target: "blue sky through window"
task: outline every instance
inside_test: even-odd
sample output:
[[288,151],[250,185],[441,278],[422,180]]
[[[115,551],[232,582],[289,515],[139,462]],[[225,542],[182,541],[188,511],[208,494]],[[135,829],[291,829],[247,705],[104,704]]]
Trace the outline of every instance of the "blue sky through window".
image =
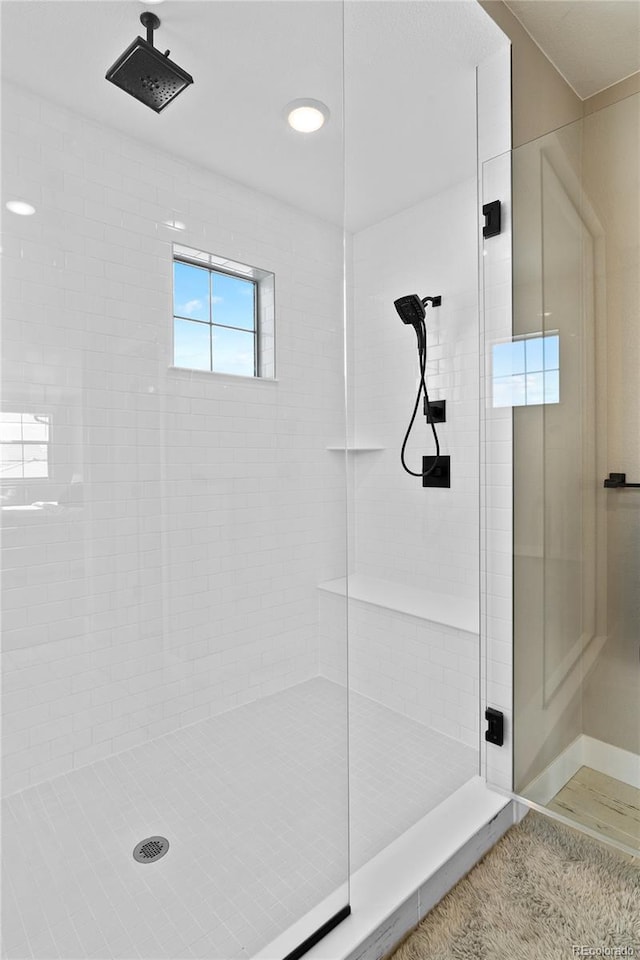
[[541,334],[493,345],[492,357],[493,407],[499,407],[559,403],[559,334],[545,335]]
[[248,376],[256,376],[256,282],[176,260],[174,264],[174,366]]

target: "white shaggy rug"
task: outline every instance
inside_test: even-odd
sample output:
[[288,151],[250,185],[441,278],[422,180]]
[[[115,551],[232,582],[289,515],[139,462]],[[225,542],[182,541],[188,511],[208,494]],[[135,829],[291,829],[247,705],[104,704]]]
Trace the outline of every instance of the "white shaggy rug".
[[500,842],[434,909],[393,953],[393,960],[568,960],[575,957],[640,957],[640,861],[630,859],[542,815],[530,812],[520,824],[510,829]]

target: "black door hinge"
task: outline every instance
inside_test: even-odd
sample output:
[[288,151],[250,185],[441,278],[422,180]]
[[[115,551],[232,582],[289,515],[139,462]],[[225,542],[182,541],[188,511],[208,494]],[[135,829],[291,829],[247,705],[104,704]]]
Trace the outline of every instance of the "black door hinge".
[[504,714],[494,708],[487,708],[485,712],[485,718],[488,722],[488,728],[485,733],[485,740],[497,746],[502,746],[504,742]]
[[482,212],[485,218],[485,223],[483,227],[483,236],[485,239],[501,234],[501,202],[497,200],[483,205]]

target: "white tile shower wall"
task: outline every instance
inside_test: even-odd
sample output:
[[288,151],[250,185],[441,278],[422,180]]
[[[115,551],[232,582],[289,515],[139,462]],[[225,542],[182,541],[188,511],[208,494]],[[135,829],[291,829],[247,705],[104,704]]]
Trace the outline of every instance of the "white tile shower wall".
[[[382,446],[382,451],[355,454],[355,572],[464,598],[478,597],[478,371],[477,184],[473,178],[354,235],[355,340],[355,442]],[[394,309],[393,300],[407,293],[442,297],[442,307],[427,309],[428,362],[427,379],[430,398],[447,400],[447,422],[438,426],[441,450],[451,456],[451,489],[423,489],[420,480],[404,473],[400,464],[400,447],[410,417],[418,385],[416,340],[412,329],[402,324]],[[408,465],[420,471],[423,454],[434,452],[433,438],[420,411],[407,452]]]
[[[476,749],[478,745],[478,702],[479,668],[478,635],[363,602],[351,600],[349,606],[349,684],[351,689],[433,729]],[[342,662],[343,648],[339,641],[344,614],[344,598],[320,591],[320,673],[337,682],[345,682]]]
[[[4,410],[50,416],[49,480],[3,484],[4,552],[4,788],[12,792],[312,676],[317,672],[317,582],[344,575],[344,463],[324,450],[343,430],[342,234],[339,229],[238,184],[192,166],[6,84],[3,88],[3,196],[28,199],[38,208],[35,217],[5,217],[3,242]],[[171,245],[174,240],[274,271],[277,285],[277,383],[171,369]],[[184,220],[188,230],[176,235],[162,221]]]
[[503,50],[478,66],[479,190],[483,204],[499,198],[502,205],[502,231],[500,235],[483,241],[480,229],[481,342],[482,346],[480,381],[481,411],[481,480],[480,489],[481,511],[481,712],[489,705],[503,711],[505,718],[505,741],[502,747],[489,744],[482,737],[482,763],[488,783],[509,791],[512,785],[512,672],[513,650],[512,571],[512,408],[493,408],[492,403],[491,376],[491,353],[494,342],[512,338],[511,145],[510,46]]

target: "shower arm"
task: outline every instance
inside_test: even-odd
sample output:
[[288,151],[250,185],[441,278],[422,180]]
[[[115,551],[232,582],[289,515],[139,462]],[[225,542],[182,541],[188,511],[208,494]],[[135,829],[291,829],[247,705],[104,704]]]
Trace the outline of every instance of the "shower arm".
[[[140,16],[140,21],[147,31],[146,38],[147,42],[154,48],[154,31],[160,27],[161,22],[158,16],[149,11],[145,11]],[[163,55],[167,58],[170,54],[170,50],[166,50]]]

